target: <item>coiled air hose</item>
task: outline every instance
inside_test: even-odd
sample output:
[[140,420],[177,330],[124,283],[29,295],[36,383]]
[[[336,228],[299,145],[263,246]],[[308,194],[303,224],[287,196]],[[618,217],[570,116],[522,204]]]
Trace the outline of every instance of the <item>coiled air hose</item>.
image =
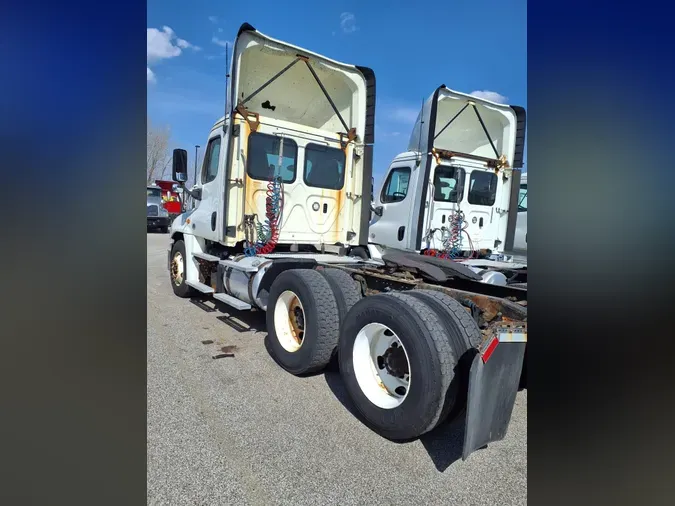
[[281,215],[283,208],[283,182],[280,176],[272,176],[267,185],[265,210],[266,217],[264,223],[257,222],[256,227],[257,239],[254,245],[249,245],[244,251],[245,256],[254,256],[258,254],[269,254],[274,250],[278,242],[280,231],[281,219]]
[[468,223],[464,221],[464,213],[460,210],[458,210],[453,212],[453,213],[449,220],[449,228],[445,229],[449,232],[449,237],[443,239],[443,250],[427,249],[424,253],[424,255],[447,259],[454,259],[462,255],[462,250],[461,246],[462,240],[462,232],[468,233],[464,224],[468,225]]

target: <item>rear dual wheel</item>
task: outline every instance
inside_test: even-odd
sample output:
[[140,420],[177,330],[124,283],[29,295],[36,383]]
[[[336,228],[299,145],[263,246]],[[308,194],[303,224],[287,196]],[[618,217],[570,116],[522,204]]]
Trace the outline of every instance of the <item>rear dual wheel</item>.
[[436,295],[414,291],[370,296],[355,304],[349,313],[341,332],[338,348],[340,370],[347,390],[365,423],[379,434],[393,440],[404,440],[418,437],[459,414],[464,409],[468,374],[467,363],[474,357],[472,343],[480,332],[473,320],[463,318],[463,313],[455,314],[455,301],[445,294]]
[[459,414],[464,407],[469,368],[475,352],[475,345],[480,342],[480,330],[461,305],[445,294],[420,290],[376,295],[362,298],[358,286],[348,274],[338,269],[313,270],[296,268],[280,274],[271,286],[267,314],[267,342],[270,353],[283,368],[296,375],[320,371],[329,363],[333,351],[337,346],[340,371],[347,391],[366,424],[379,434],[393,440],[404,440],[418,437]]
[[339,337],[339,319],[338,306],[332,289],[325,277],[317,271],[309,269],[291,269],[282,273],[275,279],[270,288],[266,318],[268,333],[267,338],[267,347],[274,359],[286,370],[297,375],[321,371],[328,364]]
[[317,372],[325,368],[334,356],[338,341],[340,327],[350,309],[361,297],[360,286],[344,271],[333,268],[323,268],[319,270],[301,269],[294,269],[286,271],[278,276],[271,286],[267,314],[268,348],[275,359],[282,367],[294,374],[303,374]]

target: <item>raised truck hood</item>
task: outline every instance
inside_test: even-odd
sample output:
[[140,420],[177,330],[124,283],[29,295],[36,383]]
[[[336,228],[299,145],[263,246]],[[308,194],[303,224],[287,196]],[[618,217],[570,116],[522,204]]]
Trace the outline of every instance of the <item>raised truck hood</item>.
[[442,84],[425,102],[418,116],[409,141],[409,150],[427,153],[433,149],[468,154],[472,156],[492,160],[504,159],[510,168],[522,168],[525,128],[525,111],[522,107],[500,104],[449,89]]
[[[349,129],[354,128],[361,142],[370,143],[374,142],[373,127],[367,120],[369,78],[374,77],[369,69],[341,63],[299,47],[269,37],[261,33],[248,24],[243,24],[239,31],[234,48],[230,102],[235,110],[242,102],[248,111],[270,118],[282,120],[332,133],[347,133],[345,127],[312,73],[303,60],[298,60],[298,56],[308,57],[311,66]],[[291,66],[277,79],[273,78],[287,67]],[[274,109],[263,107],[268,102]],[[374,96],[373,95],[372,113],[374,117]],[[269,80],[273,80],[268,86],[264,86]]]

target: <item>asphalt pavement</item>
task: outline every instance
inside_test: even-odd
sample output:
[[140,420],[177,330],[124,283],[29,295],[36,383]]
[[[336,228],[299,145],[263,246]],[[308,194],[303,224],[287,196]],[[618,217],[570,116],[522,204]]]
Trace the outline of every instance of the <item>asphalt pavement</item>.
[[[506,439],[474,452],[465,463],[461,459],[462,423],[453,423],[409,443],[392,443],[366,428],[354,415],[338,372],[334,371],[299,379],[281,369],[266,352],[264,312],[241,312],[214,301],[183,300],[173,295],[167,269],[168,235],[153,233],[147,235],[147,495],[149,504],[252,505],[360,505],[364,504],[525,505],[527,496],[527,391],[519,392]],[[235,356],[213,359],[224,351]]]

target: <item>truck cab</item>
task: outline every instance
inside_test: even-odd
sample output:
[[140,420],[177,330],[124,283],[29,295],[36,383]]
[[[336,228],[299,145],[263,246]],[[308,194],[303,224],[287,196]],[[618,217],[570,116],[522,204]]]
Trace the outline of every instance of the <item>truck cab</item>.
[[386,246],[423,252],[442,252],[453,257],[471,257],[504,251],[508,224],[513,170],[522,166],[525,126],[525,111],[522,107],[499,104],[448,89],[443,84],[430,96],[420,112],[410,137],[408,151],[397,155],[390,165],[379,191],[374,196],[374,214],[369,231],[369,241]]
[[170,221],[169,213],[165,207],[162,197],[162,190],[159,186],[151,185],[146,187],[147,219],[147,230],[158,230],[165,233],[168,232]]
[[[368,196],[372,170],[372,144],[374,140],[374,74],[370,69],[344,64],[267,36],[244,24],[235,41],[225,115],[215,123],[207,139],[203,166],[191,194],[199,200],[195,208],[179,216],[173,226],[174,231],[194,236],[202,249],[216,243],[229,250],[257,247],[271,243],[274,248],[297,248],[310,247],[317,250],[334,247],[346,248],[366,243],[370,211]],[[278,217],[278,222],[270,219],[270,212]]]

